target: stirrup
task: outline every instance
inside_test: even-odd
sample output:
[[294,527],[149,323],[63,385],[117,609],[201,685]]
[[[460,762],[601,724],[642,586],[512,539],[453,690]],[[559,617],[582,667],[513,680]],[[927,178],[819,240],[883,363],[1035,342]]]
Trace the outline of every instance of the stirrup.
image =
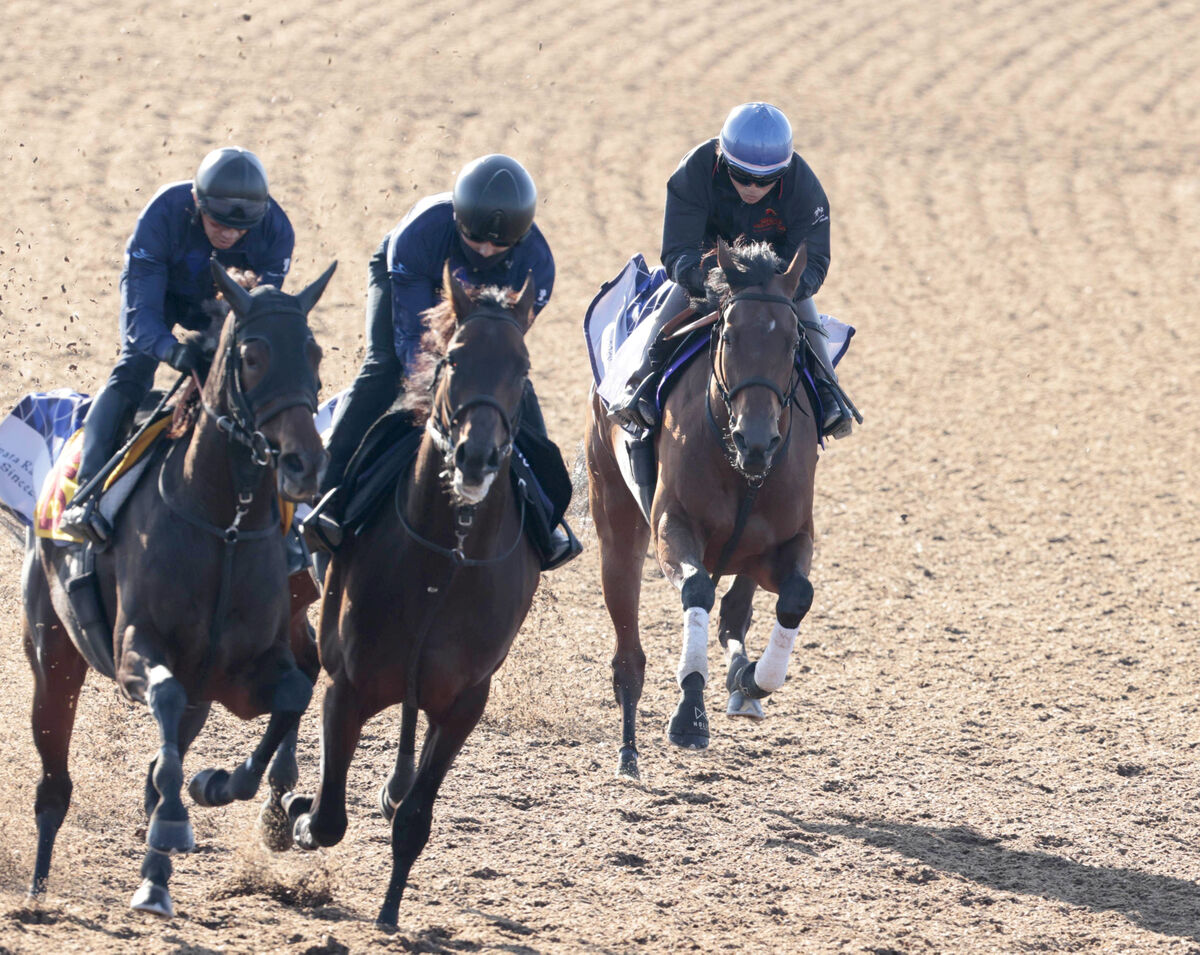
[[341,546],[344,538],[344,529],[340,521],[327,511],[337,510],[334,504],[340,490],[340,486],[336,486],[326,493],[314,508],[298,525],[300,534],[307,547],[313,552],[322,551],[333,553]]
[[639,383],[628,390],[618,401],[608,408],[609,414],[623,426],[627,426],[650,432],[658,425],[658,413],[654,398],[658,383],[658,373],[652,370]]
[[59,531],[82,542],[89,542],[99,550],[104,549],[111,541],[113,530],[112,525],[98,510],[99,494],[94,494],[81,504],[74,503],[65,510],[59,522]]
[[541,571],[545,572],[556,569],[572,560],[582,552],[582,545],[565,520],[551,533],[548,552],[543,556]]

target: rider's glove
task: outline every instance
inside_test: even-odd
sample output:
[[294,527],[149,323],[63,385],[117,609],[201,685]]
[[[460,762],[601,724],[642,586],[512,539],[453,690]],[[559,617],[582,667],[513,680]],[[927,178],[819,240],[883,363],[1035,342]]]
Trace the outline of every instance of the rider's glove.
[[177,342],[172,346],[166,362],[175,370],[186,374],[197,372],[201,366],[202,357],[199,348],[190,342]]

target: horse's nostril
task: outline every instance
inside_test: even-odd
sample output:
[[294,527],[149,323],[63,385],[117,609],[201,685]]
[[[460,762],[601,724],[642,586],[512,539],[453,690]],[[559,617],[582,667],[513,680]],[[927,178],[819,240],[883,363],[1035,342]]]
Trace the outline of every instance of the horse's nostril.
[[782,441],[782,437],[777,435],[770,442],[767,451],[767,455],[773,455],[780,445]]
[[494,470],[499,468],[500,460],[499,449],[494,447],[493,448],[487,458],[487,467]]
[[304,462],[300,455],[295,453],[286,453],[280,457],[280,466],[287,472],[294,475],[302,474],[305,470]]
[[745,453],[747,448],[745,439],[741,432],[735,430],[732,434],[733,442],[737,451],[740,453]]

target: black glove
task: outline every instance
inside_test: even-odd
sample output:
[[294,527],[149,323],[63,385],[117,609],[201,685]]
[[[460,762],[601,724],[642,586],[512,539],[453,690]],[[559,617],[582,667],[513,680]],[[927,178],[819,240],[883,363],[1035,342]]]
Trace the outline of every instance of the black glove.
[[203,357],[199,348],[194,342],[176,342],[172,347],[166,362],[175,370],[185,374],[197,372],[201,366]]
[[705,281],[707,277],[707,273],[698,262],[689,267],[680,274],[678,284],[682,285],[692,298],[704,299],[707,294],[705,287]]

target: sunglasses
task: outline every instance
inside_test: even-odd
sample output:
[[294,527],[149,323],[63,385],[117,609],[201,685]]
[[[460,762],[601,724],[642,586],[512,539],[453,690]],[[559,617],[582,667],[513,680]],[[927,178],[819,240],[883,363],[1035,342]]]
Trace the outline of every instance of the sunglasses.
[[736,183],[747,186],[764,186],[780,181],[787,169],[765,176],[755,176],[742,171],[731,165],[727,166],[729,177]]
[[222,224],[235,223],[239,227],[244,223],[256,222],[264,217],[267,210],[268,202],[238,198],[208,197],[201,205],[201,212]]
[[471,232],[461,226],[459,229],[460,234],[469,241],[479,244],[487,243],[498,249],[507,249],[512,247],[515,243],[507,242],[501,242],[492,237],[485,235],[481,235]]

